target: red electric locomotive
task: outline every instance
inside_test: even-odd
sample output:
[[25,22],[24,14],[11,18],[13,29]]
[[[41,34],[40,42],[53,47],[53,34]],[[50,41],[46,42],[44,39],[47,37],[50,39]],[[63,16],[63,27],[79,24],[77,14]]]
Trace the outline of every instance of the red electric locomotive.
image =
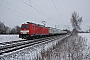
[[20,30],[19,38],[29,39],[34,38],[36,38],[49,35],[49,31],[48,28],[42,25],[29,22],[26,23],[28,24],[22,24]]

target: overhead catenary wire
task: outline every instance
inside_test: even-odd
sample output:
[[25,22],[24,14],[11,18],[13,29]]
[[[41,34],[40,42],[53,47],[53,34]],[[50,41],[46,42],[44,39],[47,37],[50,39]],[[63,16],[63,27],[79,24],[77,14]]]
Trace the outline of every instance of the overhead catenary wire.
[[[60,19],[60,15],[58,9],[55,4],[54,1],[53,1],[55,8]],[[30,5],[33,7],[31,4],[32,3],[33,4],[41,10],[39,7],[30,0],[28,1],[30,1]],[[53,18],[49,18],[52,20],[53,20]],[[44,12],[43,9],[42,11]],[[47,15],[48,15],[48,14],[47,13]],[[56,19],[55,18],[55,20],[56,20]],[[54,24],[55,24],[55,23],[54,22]]]
[[[27,17],[27,16],[32,18],[36,19],[38,19],[31,16],[25,14],[16,10],[10,8],[2,5],[0,5],[2,7],[15,12],[19,14],[21,14]],[[40,18],[39,20],[41,20]]]
[[25,2],[26,1],[20,0],[27,5],[32,8],[38,12],[51,20],[51,18],[46,15],[32,6]]
[[[33,18],[39,20],[43,20],[39,18],[36,18],[36,16],[25,10],[9,2],[5,0],[2,1],[5,1],[6,3],[18,8],[24,12],[26,12],[30,14],[28,15],[32,15],[31,18],[33,15]],[[25,13],[25,14],[26,14],[27,13]]]
[[[37,5],[32,2],[31,1],[32,0],[29,0],[30,2],[30,5],[24,1],[22,0],[21,1],[27,5],[35,10],[40,13],[44,16],[46,16],[49,20],[53,20],[53,18],[49,17],[48,14],[45,14],[33,7],[31,4],[32,3],[35,5],[41,10]],[[56,22],[52,23],[54,26],[55,23]],[[47,21],[45,20],[44,20],[42,21]],[[43,9],[42,11],[44,12]]]
[[29,0],[30,2],[30,4],[32,7],[31,3],[33,4],[43,12],[47,15],[48,15],[48,17],[52,20],[54,18],[49,17],[49,15],[38,6],[33,2],[32,3],[31,0]]
[[[31,1],[32,0],[29,0],[30,2],[30,5],[24,1],[22,0],[22,2],[26,4],[32,8],[45,16],[51,20],[53,20],[53,18],[51,19],[52,18],[45,15],[45,14],[33,7],[32,7],[31,3],[35,4],[32,2]],[[2,0],[6,2],[7,2],[7,3],[12,5],[13,6],[18,8],[26,12],[28,12],[15,5],[11,3],[6,1],[7,0]],[[40,18],[39,20],[41,20]],[[37,5],[37,7],[38,7],[38,6]]]
[[22,14],[24,14],[20,12],[10,8],[2,5],[0,5],[0,7],[2,7],[7,9],[18,13]]
[[[25,12],[28,12],[29,13],[28,11],[26,11],[18,6],[13,4],[13,3],[8,2],[7,0],[3,0],[5,3],[10,4],[11,6],[13,6],[13,7],[17,7],[18,9],[22,10],[23,12],[20,11],[12,8],[10,7],[9,6],[7,7],[7,6],[3,6],[3,5],[1,7],[5,8],[4,10],[6,10],[6,11],[2,11],[6,13],[8,13],[16,16],[21,17],[25,19],[26,18],[28,21],[30,17]],[[33,19],[38,21],[39,20],[39,21],[47,21],[43,19],[34,18],[32,17]],[[10,12],[7,12],[7,10],[10,10]],[[6,9],[8,9],[6,10]],[[14,13],[14,12],[16,12]],[[13,12],[13,13],[12,13]],[[23,12],[24,12],[24,13]],[[31,20],[31,19],[30,19]],[[55,24],[55,23],[54,24]]]
[[[5,0],[2,0],[6,2],[6,3],[18,8],[23,11],[29,13],[29,15],[33,15],[34,14],[32,14],[25,10],[9,2]],[[36,15],[34,15],[34,16],[35,16]]]
[[[38,6],[33,2],[34,1],[29,0],[30,2],[31,7],[32,6],[34,5],[31,5],[31,2],[33,4],[43,12],[47,15],[50,16]],[[49,17],[50,20],[53,20],[53,18]],[[54,25],[55,24],[58,24],[54,22],[55,23],[51,23]],[[55,18],[54,20],[56,20]]]
[[57,7],[56,6],[56,5],[53,0],[52,1],[53,3],[58,15],[60,18],[60,15]]
[[30,2],[31,7],[32,5],[31,4],[31,0],[29,0]]
[[[32,16],[28,15],[24,12],[24,13],[18,10],[17,10],[7,7],[4,6],[4,8],[8,9],[9,10],[16,12],[15,14],[20,16],[25,16],[27,19],[28,17],[32,17],[33,18]],[[42,11],[35,8],[34,6],[32,6],[31,2],[32,3],[31,0],[29,0],[30,1],[30,4],[28,4],[28,3],[24,2],[25,4],[29,5],[29,6],[46,17],[49,18],[49,20],[53,20],[53,19],[51,19],[51,17],[48,16],[45,12],[44,13]],[[15,7],[16,6],[17,8],[21,8],[13,4],[13,3],[9,3],[9,2],[6,3],[10,4]],[[36,19],[36,20],[41,20],[41,19],[34,18],[34,19]],[[19,9],[24,11],[23,9]],[[56,23],[54,22],[54,24]],[[7,1],[7,0],[6,0]],[[23,0],[22,1],[23,1]],[[27,11],[28,12],[28,11]],[[45,14],[44,14],[45,13]]]
[[[55,0],[52,0],[54,6],[56,10],[57,14],[61,21],[61,16],[57,7],[54,1]],[[60,23],[63,24],[63,23],[64,22]]]
[[0,10],[1,11],[5,13],[6,13],[17,16],[23,18],[27,18],[27,17],[19,15],[9,12],[2,10]]

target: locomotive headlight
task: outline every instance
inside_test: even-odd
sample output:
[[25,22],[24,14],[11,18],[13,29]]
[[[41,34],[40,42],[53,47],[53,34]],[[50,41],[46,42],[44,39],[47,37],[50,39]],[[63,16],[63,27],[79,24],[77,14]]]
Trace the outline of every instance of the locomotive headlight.
[[23,34],[29,34],[29,30],[21,30],[20,33]]
[[20,34],[24,34],[21,32],[20,30]]

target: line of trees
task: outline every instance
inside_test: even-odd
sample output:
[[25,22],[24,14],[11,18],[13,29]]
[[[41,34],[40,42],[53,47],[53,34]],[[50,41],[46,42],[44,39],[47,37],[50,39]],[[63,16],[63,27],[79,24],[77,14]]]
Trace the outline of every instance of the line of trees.
[[5,25],[3,21],[2,23],[0,20],[0,34],[19,34],[20,28],[20,26],[16,26],[13,28],[11,28]]

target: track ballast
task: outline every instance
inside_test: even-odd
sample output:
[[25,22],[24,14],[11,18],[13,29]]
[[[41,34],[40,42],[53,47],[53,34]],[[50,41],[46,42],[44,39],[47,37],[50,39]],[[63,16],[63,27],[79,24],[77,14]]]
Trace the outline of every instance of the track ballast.
[[30,40],[23,40],[13,41],[0,43],[1,44],[3,44],[3,46],[0,46],[0,55],[4,55],[2,54],[7,53],[15,51],[26,47],[35,45],[36,44],[45,43],[50,42],[57,39],[67,36],[65,35],[60,35],[58,36],[54,36],[42,38]]

